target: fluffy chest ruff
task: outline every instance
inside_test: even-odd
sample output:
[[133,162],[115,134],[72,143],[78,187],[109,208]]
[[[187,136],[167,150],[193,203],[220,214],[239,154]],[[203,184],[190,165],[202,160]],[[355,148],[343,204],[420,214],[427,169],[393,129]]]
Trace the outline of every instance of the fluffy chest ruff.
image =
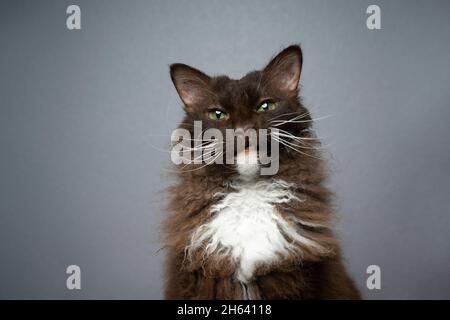
[[246,285],[251,282],[255,269],[259,266],[272,264],[291,254],[298,254],[302,246],[320,248],[319,244],[302,235],[295,218],[284,218],[275,206],[289,203],[293,201],[302,201],[293,191],[294,185],[279,180],[273,181],[243,182],[232,184],[230,192],[224,195],[222,199],[212,207],[210,211],[211,217],[206,223],[200,226],[192,233],[189,246],[187,248],[188,257],[194,251],[202,250],[204,258],[227,259],[235,265],[235,279]]

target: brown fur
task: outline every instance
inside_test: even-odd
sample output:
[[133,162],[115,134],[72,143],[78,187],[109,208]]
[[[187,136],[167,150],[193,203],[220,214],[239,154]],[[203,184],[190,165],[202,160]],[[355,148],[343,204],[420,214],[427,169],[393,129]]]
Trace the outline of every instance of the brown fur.
[[[328,174],[317,150],[318,142],[308,139],[308,149],[303,153],[293,152],[286,148],[280,148],[280,168],[275,177],[297,185],[296,194],[304,200],[276,206],[279,213],[286,217],[293,216],[308,222],[324,225],[321,227],[298,225],[303,235],[321,245],[325,250],[299,246],[298,251],[274,264],[257,266],[251,286],[256,298],[265,299],[359,299],[359,294],[343,265],[339,247],[331,229],[333,222],[333,210],[330,191],[323,185]],[[165,243],[167,250],[166,299],[244,299],[241,284],[234,280],[235,264],[226,257],[203,256],[201,250],[193,253],[190,262],[186,260],[186,250],[192,232],[211,218],[209,210],[219,199],[216,194],[229,192],[228,182],[237,174],[232,165],[205,165],[178,166],[178,183],[169,190],[171,197],[169,208],[170,213],[165,222]],[[293,90],[282,86],[284,80],[293,79],[298,82],[302,63],[302,55],[299,46],[291,46],[274,58],[264,70],[250,73],[238,81],[224,76],[211,78],[197,70],[181,64],[171,65],[171,76],[184,103],[186,115],[180,126],[192,131],[193,120],[203,120],[204,129],[213,127],[222,130],[241,126],[266,129],[269,115],[255,114],[253,107],[268,97],[277,102],[277,108],[269,117],[295,112],[308,112],[299,99],[297,85]],[[309,114],[304,119],[309,121],[298,124],[287,124],[282,127],[296,135],[313,138],[311,131],[304,131],[312,126]],[[231,116],[229,120],[218,122],[207,118],[206,112],[212,105],[224,107]],[[259,179],[273,179],[262,175]]]

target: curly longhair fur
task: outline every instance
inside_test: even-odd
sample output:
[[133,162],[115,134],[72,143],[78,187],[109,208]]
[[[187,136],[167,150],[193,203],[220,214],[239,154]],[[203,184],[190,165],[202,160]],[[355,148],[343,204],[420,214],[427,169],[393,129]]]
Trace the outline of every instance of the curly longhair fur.
[[[255,175],[253,168],[260,166],[257,162],[250,171],[243,165],[218,163],[206,160],[201,163],[184,163],[175,165],[177,182],[168,191],[170,198],[168,215],[164,223],[164,239],[167,255],[165,295],[167,299],[357,299],[361,296],[343,266],[340,249],[333,231],[334,213],[332,195],[325,185],[328,174],[318,140],[313,130],[313,119],[299,97],[299,84],[303,60],[302,51],[297,44],[280,51],[262,70],[251,72],[238,80],[223,76],[211,76],[184,64],[171,64],[170,75],[182,102],[185,115],[178,128],[194,133],[195,121],[201,121],[204,130],[213,128],[225,134],[226,129],[267,129],[271,138],[279,143],[278,170],[274,175]],[[191,143],[201,140],[200,149],[209,143],[196,136]],[[258,152],[258,146],[251,151],[246,143],[245,153]]]

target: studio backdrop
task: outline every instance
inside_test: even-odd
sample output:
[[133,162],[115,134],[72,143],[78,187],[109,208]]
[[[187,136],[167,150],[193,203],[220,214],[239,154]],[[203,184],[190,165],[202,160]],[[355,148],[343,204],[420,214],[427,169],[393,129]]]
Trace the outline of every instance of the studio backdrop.
[[[249,71],[262,68],[275,53],[292,44],[301,44],[304,59],[300,93],[306,106],[318,120],[313,126],[327,151],[331,177],[328,183],[334,193],[338,217],[338,235],[342,244],[346,267],[365,299],[450,298],[450,205],[450,124],[450,1],[285,0],[105,1],[0,1],[0,298],[65,299],[159,299],[163,298],[164,259],[165,253],[161,239],[161,222],[167,214],[165,189],[172,183],[170,154],[166,153],[171,134],[183,116],[182,104],[170,80],[169,65],[178,62],[189,64],[213,75],[225,74],[238,79]],[[71,288],[69,278],[73,272],[81,273],[81,288]],[[373,287],[369,277],[378,272],[380,284]]]

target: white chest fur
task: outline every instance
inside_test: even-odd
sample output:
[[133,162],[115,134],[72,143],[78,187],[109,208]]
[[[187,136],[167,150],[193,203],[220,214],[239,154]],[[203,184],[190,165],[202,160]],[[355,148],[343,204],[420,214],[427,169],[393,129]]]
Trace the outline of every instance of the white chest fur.
[[244,182],[232,186],[233,190],[229,193],[211,209],[212,218],[205,224],[201,226],[192,234],[191,243],[188,249],[196,249],[206,244],[205,255],[226,255],[237,264],[236,279],[244,283],[248,283],[252,277],[254,270],[258,265],[276,262],[279,258],[290,253],[294,248],[295,242],[300,242],[306,245],[315,245],[311,240],[301,236],[294,224],[285,220],[276,210],[275,205],[292,201],[300,201],[292,191],[292,185],[280,180],[274,181]]

